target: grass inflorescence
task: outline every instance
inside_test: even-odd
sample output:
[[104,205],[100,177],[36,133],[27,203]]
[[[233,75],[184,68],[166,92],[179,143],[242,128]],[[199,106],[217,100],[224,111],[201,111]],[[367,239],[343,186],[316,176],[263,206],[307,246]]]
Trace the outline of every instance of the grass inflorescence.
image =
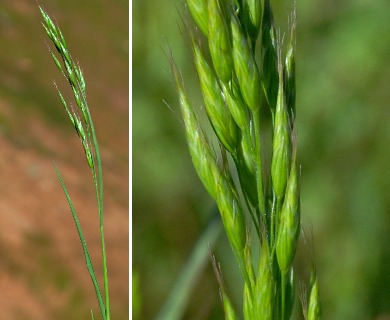
[[[101,161],[97,139],[91,114],[87,103],[86,90],[86,85],[82,70],[78,64],[72,58],[63,34],[58,26],[53,21],[47,13],[40,7],[40,11],[43,19],[42,25],[47,35],[52,42],[60,58],[49,48],[50,55],[58,69],[67,80],[72,90],[76,107],[74,108],[72,104],[68,104],[60,91],[56,85],[60,100],[67,114],[79,137],[84,150],[87,162],[91,172],[95,188],[98,210],[102,256],[103,279],[104,294],[102,294],[93,266],[88,249],[79,220],[65,184],[56,165],[54,165],[58,177],[66,197],[79,235],[85,258],[87,268],[93,283],[102,317],[105,320],[110,320],[110,309],[108,283],[108,277],[104,233],[103,208],[103,182]],[[91,316],[93,320],[93,314],[91,310]]]
[[[187,95],[180,72],[172,58],[171,65],[179,98],[189,149],[195,169],[206,189],[217,204],[226,233],[244,278],[243,299],[243,315],[245,319],[291,319],[296,293],[293,263],[301,230],[300,207],[300,170],[297,158],[297,138],[295,96],[295,71],[296,25],[295,3],[289,21],[289,32],[287,42],[275,26],[270,0],[186,0],[187,6],[200,32],[187,31],[191,39],[194,63],[198,74],[206,114],[219,143],[219,148],[211,143],[212,139],[206,134]],[[308,297],[303,312],[310,319],[321,319],[321,313],[317,277],[313,266]],[[234,308],[223,285],[218,267],[213,262],[220,285],[226,319],[236,319],[239,313]],[[252,257],[252,248],[259,248],[260,257],[258,262]],[[272,133],[267,136],[265,127],[268,118],[271,123]],[[273,139],[268,151],[263,145],[267,137]],[[252,225],[256,236],[250,235]]]

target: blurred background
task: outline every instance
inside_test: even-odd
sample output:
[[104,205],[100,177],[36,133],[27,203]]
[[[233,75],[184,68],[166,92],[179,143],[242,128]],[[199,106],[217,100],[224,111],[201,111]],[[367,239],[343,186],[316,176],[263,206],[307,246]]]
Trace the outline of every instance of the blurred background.
[[[54,64],[47,49],[49,41],[42,26],[37,2],[28,0],[11,1],[4,0],[0,5],[0,232],[0,319],[88,319],[92,308],[96,319],[100,318],[94,290],[86,266],[79,238],[69,209],[53,166],[53,160],[57,164],[78,213],[94,264],[95,270],[101,280],[100,243],[97,212],[93,183],[80,141],[64,111],[53,83],[54,80],[69,102],[73,100],[66,82]],[[105,183],[105,228],[111,299],[112,317],[118,319],[127,319],[129,314],[128,307],[129,254],[128,237],[129,182],[128,177],[128,103],[128,44],[129,3],[124,0],[47,1],[41,0],[40,4],[57,22],[62,30],[73,58],[79,62],[84,72],[88,100],[100,145]]]
[[[308,232],[312,229],[324,319],[390,319],[390,104],[390,22],[390,4],[388,0],[319,1],[297,0],[297,116],[299,135],[299,157],[302,168],[302,224]],[[187,148],[177,99],[167,57],[171,48],[176,63],[181,69],[188,93],[194,105],[201,105],[200,91],[187,37],[183,33],[182,19],[189,19],[182,1],[133,0],[133,99],[132,123],[133,143],[133,280],[135,284],[139,319],[151,319],[158,313],[194,246],[213,214],[213,203],[195,174]],[[210,262],[207,261],[205,269],[196,281],[183,319],[223,319],[217,284]],[[242,288],[236,271],[236,264],[223,234],[212,251],[221,265],[228,291],[233,298],[236,306],[240,305]],[[307,282],[310,252],[301,241],[296,261],[299,279]],[[291,7],[291,1],[271,1],[275,11],[275,23],[286,30],[286,18]]]

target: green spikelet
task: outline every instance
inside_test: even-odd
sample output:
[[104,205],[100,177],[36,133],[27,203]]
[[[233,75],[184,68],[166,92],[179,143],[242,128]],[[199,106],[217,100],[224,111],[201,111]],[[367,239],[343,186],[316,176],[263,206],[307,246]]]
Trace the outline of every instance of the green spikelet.
[[217,192],[217,203],[228,238],[234,251],[243,268],[245,264],[244,252],[246,240],[246,229],[244,215],[236,192],[230,180],[220,174],[216,182]]
[[225,314],[225,320],[237,320],[239,319],[228,296],[223,288],[221,289],[221,293],[223,304],[223,306]]
[[258,109],[260,105],[260,93],[261,89],[260,74],[246,38],[238,21],[234,16],[232,16],[231,23],[232,27],[233,57],[234,68],[244,100],[250,109],[254,111]]
[[256,309],[257,319],[268,320],[273,320],[273,313],[274,303],[273,305],[275,282],[272,273],[270,258],[270,253],[267,241],[266,239],[262,239],[262,250],[260,259],[255,291],[254,295],[256,300]]
[[187,140],[188,145],[192,160],[196,171],[203,184],[213,199],[217,199],[216,177],[219,173],[219,169],[214,156],[201,128],[200,127],[193,109],[189,102],[177,69],[171,61],[172,74],[174,75],[176,87],[178,92],[182,116],[184,121]]
[[226,84],[229,82],[232,76],[233,67],[232,54],[232,46],[230,36],[230,22],[226,10],[220,0],[209,0],[208,4],[209,20],[209,47],[215,71],[221,81]]
[[263,11],[261,1],[257,0],[243,0],[243,14],[244,18],[243,19],[247,33],[252,43],[252,48],[254,48],[256,41],[258,37],[261,25]]
[[293,310],[295,298],[295,281],[293,268],[291,267],[289,271],[285,276],[285,280],[286,280],[284,284],[285,285],[284,290],[285,294],[285,298],[284,305],[285,303],[284,312],[284,319],[282,320],[286,320],[290,319]]
[[244,286],[243,303],[243,309],[244,319],[256,319],[256,317],[254,314],[255,308],[254,310],[253,299],[251,292],[251,288],[250,290],[248,286],[245,282]]
[[264,7],[262,25],[262,37],[263,75],[263,86],[266,98],[271,108],[272,112],[274,112],[278,93],[278,79],[277,56],[276,33],[274,26],[272,10],[269,0],[265,0]]
[[222,85],[224,97],[227,105],[232,116],[236,123],[242,131],[249,131],[249,113],[245,103],[243,100],[239,87],[236,81],[232,81],[230,86]]
[[230,152],[233,153],[236,147],[237,141],[237,126],[227,107],[221,94],[221,90],[218,81],[203,55],[198,45],[193,41],[194,58],[196,67],[199,77],[204,101],[207,113],[213,128],[224,147]]
[[194,20],[200,29],[207,38],[208,35],[208,25],[209,27],[208,18],[208,14],[207,1],[205,0],[186,0],[187,5],[190,12]]
[[300,216],[299,193],[298,176],[295,153],[293,160],[286,190],[286,193],[280,217],[280,223],[277,236],[276,249],[276,253],[279,266],[282,273],[284,275],[289,271],[296,251],[300,229]]
[[296,23],[295,8],[291,17],[290,36],[290,40],[288,44],[286,56],[284,64],[284,90],[286,97],[286,103],[289,114],[290,119],[291,123],[295,118],[296,113],[295,100],[296,91],[295,76],[295,51],[296,43],[295,45],[296,39]]
[[312,272],[310,280],[310,287],[309,296],[308,307],[307,320],[320,320],[322,317],[322,310],[320,301],[319,296],[318,280],[315,272]]
[[282,68],[280,58],[279,60],[279,88],[274,123],[273,148],[271,167],[271,171],[272,183],[275,194],[278,199],[282,199],[283,198],[287,182],[288,174],[290,169],[291,157],[291,144],[290,140],[291,132],[286,105],[283,84]]

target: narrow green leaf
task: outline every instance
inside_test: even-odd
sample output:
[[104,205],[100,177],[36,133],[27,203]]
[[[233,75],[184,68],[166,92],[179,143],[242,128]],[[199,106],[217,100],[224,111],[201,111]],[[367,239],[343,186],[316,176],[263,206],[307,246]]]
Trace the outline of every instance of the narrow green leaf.
[[79,236],[83,250],[86,262],[86,265],[94,286],[99,305],[103,320],[107,320],[106,313],[106,309],[102,297],[98,281],[97,280],[87,246],[82,230],[81,226],[76,213],[72,202],[64,182],[57,167],[55,163],[54,164],[55,170],[62,187],[70,208]]

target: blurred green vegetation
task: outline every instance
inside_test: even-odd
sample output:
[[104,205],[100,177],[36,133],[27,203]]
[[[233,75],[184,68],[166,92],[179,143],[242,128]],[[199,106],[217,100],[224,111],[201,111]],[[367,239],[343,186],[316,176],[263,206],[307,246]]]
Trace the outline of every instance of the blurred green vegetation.
[[[377,319],[390,315],[390,246],[390,128],[389,124],[390,44],[390,4],[389,0],[319,1],[297,0],[297,114],[299,142],[299,157],[302,168],[302,222],[308,232],[312,228],[324,319]],[[182,72],[193,105],[201,105],[199,88],[188,42],[181,19],[189,19],[182,1],[134,0],[133,5],[133,204],[133,267],[137,274],[141,296],[141,319],[150,319],[157,314],[197,238],[208,221],[213,205],[197,178],[185,142],[185,138],[167,57],[170,50]],[[185,319],[221,319],[222,315],[217,284],[210,263],[196,285]],[[226,238],[222,238],[214,251],[221,264],[229,291],[239,305],[241,288],[234,272],[230,274],[229,268],[237,268],[226,244]],[[275,22],[285,28],[290,1],[272,2],[275,6]],[[306,268],[309,261],[309,251],[301,242],[297,263],[298,273],[308,281]]]

